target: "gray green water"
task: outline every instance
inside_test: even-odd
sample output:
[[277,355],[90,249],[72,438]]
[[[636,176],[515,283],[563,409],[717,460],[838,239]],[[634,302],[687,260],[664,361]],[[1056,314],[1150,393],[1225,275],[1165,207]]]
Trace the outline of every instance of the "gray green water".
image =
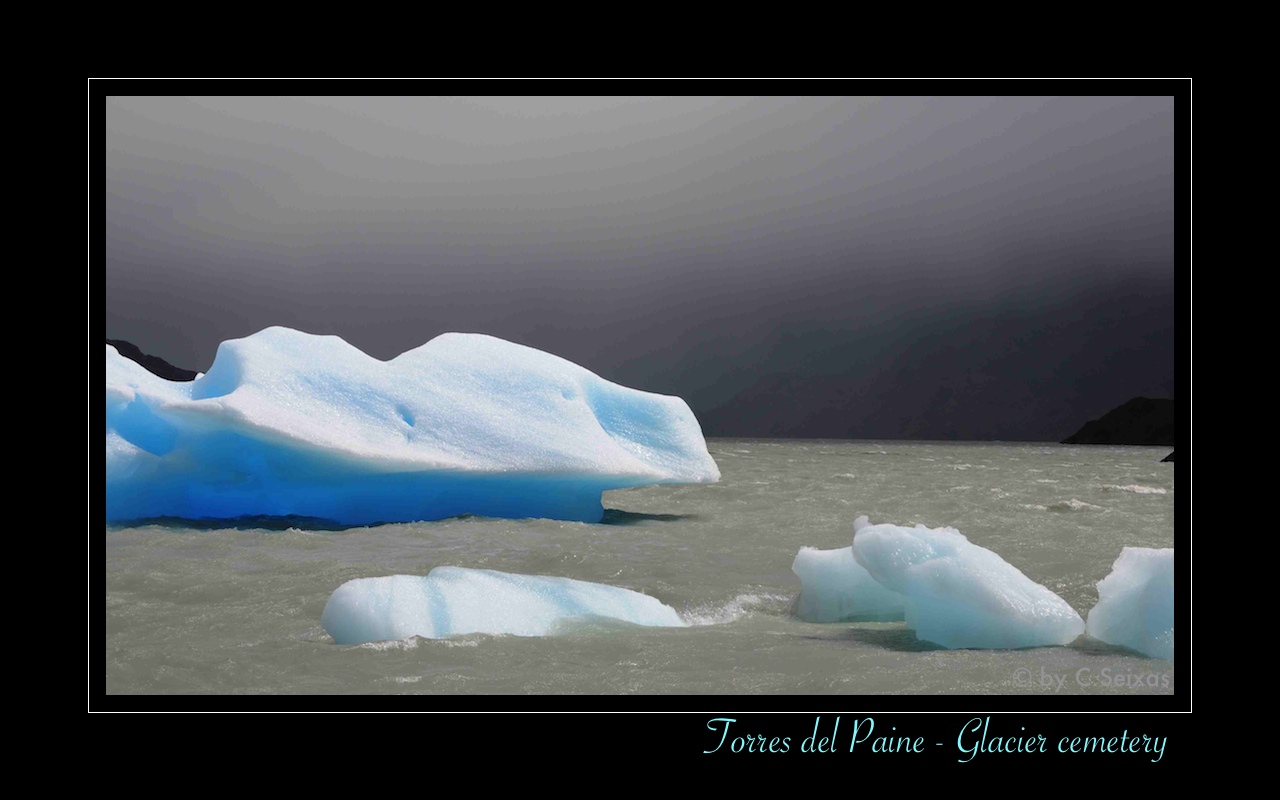
[[[108,693],[725,693],[960,693],[1173,693],[1173,665],[1082,638],[1073,646],[1012,651],[942,650],[920,641],[901,623],[808,624],[790,616],[800,584],[789,568],[799,547],[847,547],[855,515],[868,514],[873,522],[949,524],[1062,596],[1084,616],[1097,600],[1096,587],[1124,546],[1174,546],[1174,465],[1158,463],[1169,448],[1016,444],[716,439],[708,444],[724,475],[719,485],[633,489],[605,494],[610,524],[474,518],[340,530],[204,530],[157,526],[107,529],[106,538],[106,686]],[[643,591],[676,608],[690,628],[587,627],[549,638],[473,636],[337,647],[319,625],[331,591],[352,578],[393,574],[424,575],[439,564],[578,578]]]

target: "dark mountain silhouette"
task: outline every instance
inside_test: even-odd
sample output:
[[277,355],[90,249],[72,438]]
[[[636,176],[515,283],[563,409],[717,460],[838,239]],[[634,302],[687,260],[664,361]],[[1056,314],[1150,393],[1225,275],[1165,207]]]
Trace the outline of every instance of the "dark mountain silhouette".
[[1078,432],[1063,440],[1064,444],[1174,445],[1174,404],[1172,399],[1153,399],[1140,397],[1131,400],[1100,418],[1086,423]]
[[173,381],[190,381],[195,379],[198,373],[173,366],[161,358],[143,353],[138,347],[126,341],[106,339],[106,343],[115,347],[121,355],[134,361],[155,375]]

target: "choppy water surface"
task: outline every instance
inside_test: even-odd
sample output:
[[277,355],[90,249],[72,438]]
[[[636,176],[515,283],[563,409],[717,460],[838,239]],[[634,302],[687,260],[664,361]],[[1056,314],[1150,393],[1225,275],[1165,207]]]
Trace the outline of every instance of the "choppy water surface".
[[[607,524],[474,518],[344,529],[213,529],[172,523],[109,529],[106,534],[107,692],[116,693],[988,693],[1173,692],[1173,664],[1082,639],[1075,646],[1012,651],[946,651],[920,641],[900,623],[807,624],[790,616],[799,581],[789,569],[799,547],[847,547],[858,513],[880,522],[953,526],[1062,596],[1084,616],[1097,600],[1096,587],[1124,546],[1171,547],[1174,543],[1174,465],[1158,463],[1169,448],[981,444],[717,439],[708,444],[724,475],[720,485],[637,489],[606,493]],[[585,627],[554,638],[475,636],[337,647],[318,624],[332,590],[353,577],[425,573],[438,564],[570,577],[643,591],[676,608],[690,628]]]

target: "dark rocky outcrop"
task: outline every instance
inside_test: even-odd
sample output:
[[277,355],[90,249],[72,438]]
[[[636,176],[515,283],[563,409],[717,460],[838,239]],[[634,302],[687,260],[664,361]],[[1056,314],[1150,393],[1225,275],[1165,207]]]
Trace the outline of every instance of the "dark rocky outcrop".
[[1087,422],[1078,432],[1063,440],[1063,444],[1161,445],[1174,445],[1174,404],[1172,399],[1155,399],[1139,397],[1129,401],[1098,419]]
[[198,376],[197,372],[183,369],[173,366],[161,358],[143,353],[138,347],[126,341],[106,339],[106,343],[113,346],[123,356],[138,363],[150,372],[167,380],[176,381],[192,381]]

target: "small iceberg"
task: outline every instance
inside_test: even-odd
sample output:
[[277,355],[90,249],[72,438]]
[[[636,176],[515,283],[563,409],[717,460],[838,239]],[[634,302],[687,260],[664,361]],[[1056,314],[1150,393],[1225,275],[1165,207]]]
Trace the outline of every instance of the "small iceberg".
[[1088,614],[1087,631],[1091,637],[1112,644],[1123,646],[1152,657],[1172,660],[1174,655],[1174,605],[1173,548],[1159,549],[1125,547],[1114,564],[1111,573],[1096,585],[1100,600]]
[[[904,616],[904,596],[877,583],[869,572],[855,561],[852,547],[826,550],[802,547],[793,561],[792,570],[801,580],[802,588],[795,607],[795,615],[802,621],[824,623],[837,622],[902,620]],[[869,523],[864,515],[854,522],[855,531]]]
[[346,645],[407,639],[414,636],[434,639],[467,634],[484,634],[535,637],[553,635],[572,622],[608,621],[655,627],[685,627],[676,611],[653,597],[628,589],[560,577],[522,575],[489,570],[442,566],[434,568],[426,577],[401,575],[357,579],[344,583],[332,594],[322,614],[321,625],[337,644]]
[[880,585],[905,597],[905,621],[921,639],[949,648],[1001,649],[1070,644],[1086,630],[1080,615],[1058,595],[1031,579],[992,551],[971,543],[958,531],[949,527],[931,529],[921,525],[911,528],[888,524],[856,524],[852,550],[855,559]]

